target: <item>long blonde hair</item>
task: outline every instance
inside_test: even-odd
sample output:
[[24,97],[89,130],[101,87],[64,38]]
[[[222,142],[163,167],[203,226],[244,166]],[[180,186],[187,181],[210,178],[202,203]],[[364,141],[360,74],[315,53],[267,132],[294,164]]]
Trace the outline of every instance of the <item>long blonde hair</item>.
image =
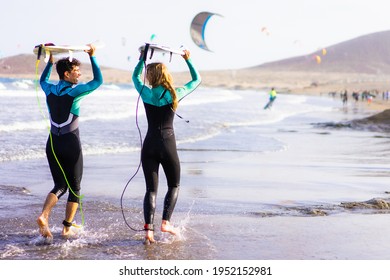
[[146,77],[151,87],[157,87],[161,85],[162,86],[170,92],[173,101],[172,106],[173,110],[175,111],[178,106],[178,102],[177,98],[176,91],[173,85],[173,79],[166,66],[162,63],[151,63],[147,65],[146,72]]

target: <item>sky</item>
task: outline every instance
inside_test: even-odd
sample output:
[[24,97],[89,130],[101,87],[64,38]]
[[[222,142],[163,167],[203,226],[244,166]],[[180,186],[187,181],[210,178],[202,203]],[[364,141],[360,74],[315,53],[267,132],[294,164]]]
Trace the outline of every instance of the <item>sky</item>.
[[[1,10],[0,23],[3,38],[0,45],[0,58],[25,53],[31,53],[35,45],[49,42],[59,45],[77,45],[91,43],[98,41],[105,45],[95,52],[100,65],[132,71],[138,60],[139,54],[138,48],[147,42],[157,43],[176,48],[183,46],[190,50],[192,59],[198,70],[240,69],[278,60],[312,53],[328,46],[371,33],[390,30],[390,24],[387,0],[225,0],[152,0],[146,1],[124,0],[14,0],[5,2]],[[190,36],[190,24],[195,15],[204,11],[216,13],[209,21],[205,30],[205,39],[210,51],[206,51],[195,45]],[[173,72],[186,70],[186,66],[180,56],[174,56],[169,66]],[[89,57],[85,54],[78,54],[82,60]]]

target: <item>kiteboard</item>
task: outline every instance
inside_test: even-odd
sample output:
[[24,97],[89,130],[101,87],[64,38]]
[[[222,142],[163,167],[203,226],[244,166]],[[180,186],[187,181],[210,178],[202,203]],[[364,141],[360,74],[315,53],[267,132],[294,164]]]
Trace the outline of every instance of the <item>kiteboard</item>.
[[149,50],[155,51],[166,52],[180,55],[184,55],[184,51],[181,49],[176,49],[165,46],[158,44],[146,44],[139,47],[139,51],[141,52],[145,51],[146,47]]
[[270,109],[272,106],[276,98],[272,98],[274,99],[270,99],[269,102],[265,105],[264,109]]
[[[33,50],[33,53],[36,54],[38,59],[40,59],[40,56],[43,54],[45,58],[45,62],[47,62],[51,54],[55,55],[67,53],[69,54],[70,59],[72,59],[74,51],[75,52],[82,52],[90,50],[90,46],[88,45],[56,45],[52,43],[48,43],[44,44],[36,45]],[[93,44],[98,48],[99,48],[103,46],[102,44]]]
[[158,44],[151,44],[147,43],[147,44],[140,46],[139,49],[140,52],[143,57],[139,58],[150,63],[151,62],[162,62],[166,59],[166,55],[169,54],[169,63],[170,61],[171,63],[173,54],[180,55],[184,55],[184,51],[181,49],[177,49],[162,45]]

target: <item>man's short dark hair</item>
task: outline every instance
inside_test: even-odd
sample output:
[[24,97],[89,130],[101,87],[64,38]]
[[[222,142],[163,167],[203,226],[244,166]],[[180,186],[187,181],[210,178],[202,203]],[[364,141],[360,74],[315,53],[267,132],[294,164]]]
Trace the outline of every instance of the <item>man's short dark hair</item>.
[[80,66],[81,64],[82,63],[78,60],[74,58],[73,58],[71,62],[69,57],[65,58],[63,58],[57,61],[56,65],[56,69],[60,79],[63,80],[64,78],[64,73],[67,71],[72,71],[73,67],[76,66]]

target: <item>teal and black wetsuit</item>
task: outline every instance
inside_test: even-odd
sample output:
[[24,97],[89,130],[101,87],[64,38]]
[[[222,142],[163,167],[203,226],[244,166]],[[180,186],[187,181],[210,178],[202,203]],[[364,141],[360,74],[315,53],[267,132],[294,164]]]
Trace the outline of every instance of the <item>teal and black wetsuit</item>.
[[40,84],[46,95],[46,101],[50,117],[52,141],[53,147],[49,136],[46,146],[46,153],[54,183],[54,188],[50,191],[59,198],[67,192],[67,184],[63,174],[55,158],[56,155],[59,162],[63,169],[67,179],[73,192],[69,191],[68,201],[73,202],[79,202],[80,185],[83,171],[83,159],[78,127],[78,119],[81,99],[96,89],[102,84],[103,80],[101,72],[95,57],[90,57],[91,61],[94,79],[85,84],[75,85],[61,79],[58,84],[49,83],[50,74],[52,70],[53,64],[49,62],[43,72],[40,79]]
[[[140,94],[144,104],[148,123],[148,130],[142,147],[141,156],[143,170],[146,183],[146,192],[144,200],[144,212],[145,224],[153,226],[155,207],[156,209],[156,198],[158,187],[158,175],[159,165],[161,164],[166,175],[168,187],[164,202],[163,219],[169,221],[176,203],[180,184],[180,163],[177,152],[173,123],[175,113],[172,108],[172,100],[171,95],[168,90],[161,86],[154,88],[150,88],[144,84],[141,78],[141,74],[144,67],[144,63],[141,59],[134,70],[132,78],[136,89]],[[186,62],[189,68],[192,80],[182,87],[176,88],[177,97],[179,101],[196,89],[201,81],[200,75],[189,58]]]

